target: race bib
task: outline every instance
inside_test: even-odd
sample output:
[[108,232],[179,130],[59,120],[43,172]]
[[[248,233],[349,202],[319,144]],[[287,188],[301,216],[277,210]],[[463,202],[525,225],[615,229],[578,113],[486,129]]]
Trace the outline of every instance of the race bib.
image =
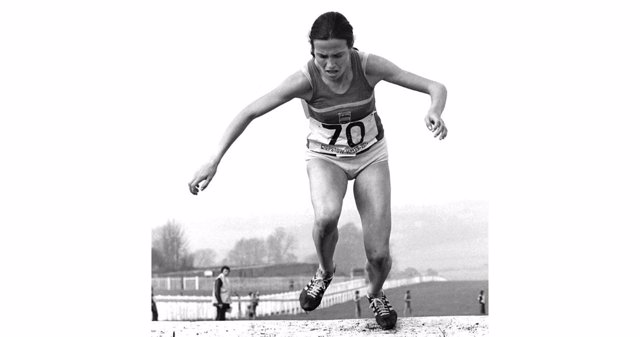
[[339,157],[352,157],[376,143],[379,131],[374,110],[374,112],[357,121],[350,122],[350,114],[347,112],[341,113],[339,120],[345,123],[337,124],[324,124],[310,117],[310,133],[308,137],[308,145],[309,149],[316,152],[333,154]]

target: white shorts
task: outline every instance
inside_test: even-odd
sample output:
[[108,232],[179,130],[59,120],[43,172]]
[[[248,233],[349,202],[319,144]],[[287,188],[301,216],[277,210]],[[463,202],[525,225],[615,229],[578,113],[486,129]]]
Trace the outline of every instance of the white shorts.
[[386,138],[384,138],[366,150],[352,157],[338,157],[333,155],[320,153],[309,150],[307,150],[306,160],[307,162],[312,159],[321,159],[334,164],[343,170],[346,174],[349,180],[355,179],[359,173],[369,166],[379,162],[388,161],[388,154],[386,142]]

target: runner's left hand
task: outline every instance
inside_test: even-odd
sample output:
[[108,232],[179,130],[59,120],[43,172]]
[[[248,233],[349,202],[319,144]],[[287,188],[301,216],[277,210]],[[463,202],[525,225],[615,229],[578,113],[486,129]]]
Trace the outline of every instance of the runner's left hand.
[[443,120],[440,115],[430,110],[425,118],[425,122],[427,127],[430,131],[434,132],[434,138],[439,138],[440,140],[444,139],[447,135],[448,131]]

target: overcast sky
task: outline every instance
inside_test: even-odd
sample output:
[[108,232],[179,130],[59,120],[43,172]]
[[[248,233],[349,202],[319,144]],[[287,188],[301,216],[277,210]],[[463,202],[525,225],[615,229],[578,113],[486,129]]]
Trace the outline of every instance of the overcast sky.
[[[114,1],[104,2],[68,1],[13,1],[0,4],[0,130],[2,214],[8,229],[1,246],[4,268],[24,277],[3,278],[4,289],[43,289],[43,275],[47,277],[47,303],[68,303],[67,293],[95,294],[97,289],[123,299],[122,290],[148,289],[150,230],[172,218],[186,225],[210,224],[217,217],[248,217],[309,212],[310,204],[303,156],[307,124],[298,102],[291,102],[253,123],[224,159],[210,188],[196,198],[188,193],[187,182],[211,154],[227,124],[240,109],[281,82],[310,59],[307,35],[314,18],[328,10],[342,11],[353,25],[358,49],[385,57],[403,68],[445,84],[450,92],[444,115],[450,133],[445,141],[435,141],[421,122],[429,102],[427,96],[383,83],[376,88],[377,105],[389,143],[393,206],[436,204],[465,199],[490,200],[491,308],[508,308],[517,332],[538,309],[512,294],[537,289],[547,298],[581,305],[568,313],[565,306],[544,304],[549,321],[557,334],[576,335],[580,328],[611,334],[627,320],[616,315],[616,324],[569,324],[567,314],[595,323],[593,307],[620,308],[630,302],[639,279],[619,274],[635,264],[636,236],[625,232],[637,226],[638,174],[637,147],[639,58],[637,11],[620,1],[594,2],[549,1],[523,2],[466,1],[426,2],[325,1],[321,2],[235,1],[216,2]],[[135,305],[105,308],[103,313],[75,312],[75,321],[121,313],[138,322]],[[12,308],[31,310],[43,297],[29,299],[16,290]],[[57,310],[62,316],[41,317],[48,333],[55,321],[68,322],[67,310]],[[586,296],[612,277],[618,281],[605,295]],[[95,308],[95,296],[85,296],[87,302],[74,308]],[[38,314],[21,315],[25,325]],[[350,195],[344,204],[348,212],[353,203]],[[130,275],[126,278],[103,278],[108,275]]]

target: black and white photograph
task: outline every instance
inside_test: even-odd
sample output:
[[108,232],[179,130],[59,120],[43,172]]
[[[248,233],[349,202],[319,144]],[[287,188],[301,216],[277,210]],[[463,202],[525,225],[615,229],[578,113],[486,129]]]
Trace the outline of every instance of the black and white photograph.
[[[361,6],[341,4],[346,13],[298,8],[296,18],[269,25],[274,16],[242,14],[241,9],[229,5],[227,18],[211,22],[202,16],[205,31],[217,31],[233,25],[242,27],[242,34],[221,36],[206,45],[181,40],[188,29],[179,28],[180,53],[195,55],[187,69],[204,64],[207,75],[190,71],[188,76],[212,92],[199,97],[187,92],[189,102],[212,102],[211,109],[186,111],[169,119],[183,126],[189,136],[167,139],[187,151],[176,152],[180,163],[193,162],[194,177],[188,182],[188,195],[182,190],[171,195],[152,233],[153,306],[159,322],[152,331],[159,336],[172,329],[181,334],[196,328],[183,321],[257,320],[304,321],[347,319],[337,327],[320,321],[319,333],[332,335],[364,329],[372,332],[389,330],[419,335],[427,321],[437,333],[453,321],[422,319],[431,316],[479,316],[461,321],[461,329],[488,330],[476,294],[488,290],[488,195],[486,155],[488,147],[473,121],[481,117],[447,116],[446,110],[471,110],[471,101],[448,104],[446,83],[437,77],[452,78],[464,72],[464,66],[453,67],[442,50],[448,43],[444,35],[420,46],[414,42],[420,21],[417,16],[411,25],[395,21],[382,24],[373,18],[380,13],[357,10]],[[405,291],[413,290],[411,317],[402,322]],[[360,292],[363,311],[359,321],[352,315],[354,291]],[[251,333],[297,333],[268,325]],[[253,295],[259,293],[259,306],[251,306]],[[237,41],[251,41],[249,49],[237,45]],[[446,22],[433,20],[428,31]],[[192,121],[207,128],[194,131]],[[460,127],[455,131],[449,127],[449,119]],[[207,39],[207,33],[199,32],[199,39]],[[249,27],[264,26],[258,32]],[[307,329],[307,322],[296,329]]]
[[625,2],[471,2],[296,1],[184,2],[171,1],[57,2],[29,1],[0,4],[1,87],[2,196],[8,226],[2,249],[7,272],[1,284],[8,292],[10,335],[260,336],[518,336],[602,334],[626,335],[633,323],[635,237],[629,230],[639,223],[634,207],[638,199],[637,126],[640,52],[634,41],[640,28]]

